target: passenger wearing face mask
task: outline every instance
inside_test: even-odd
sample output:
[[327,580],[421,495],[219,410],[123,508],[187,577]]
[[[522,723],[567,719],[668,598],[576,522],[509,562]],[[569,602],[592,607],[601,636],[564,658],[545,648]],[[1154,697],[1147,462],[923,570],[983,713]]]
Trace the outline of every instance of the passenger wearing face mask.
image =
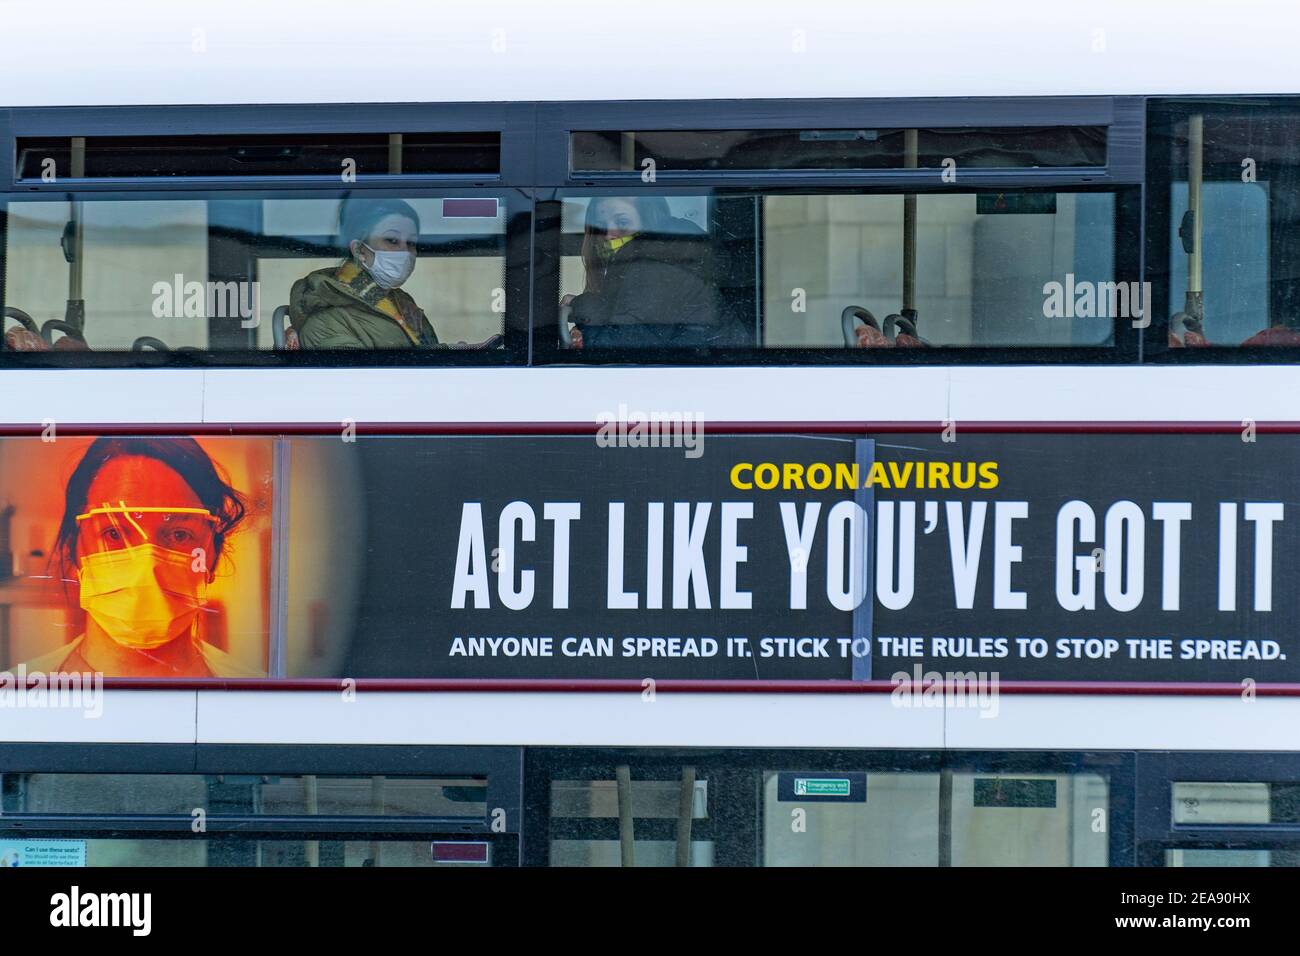
[[732,345],[733,329],[721,317],[712,281],[710,257],[702,230],[688,221],[672,217],[666,198],[654,196],[605,196],[592,199],[587,210],[581,254],[585,285],[582,294],[562,296],[561,305],[571,306],[571,346],[586,349],[664,347],[670,348]]
[[439,347],[439,340],[425,314],[401,287],[415,268],[419,220],[414,208],[400,200],[351,200],[342,205],[339,234],[348,246],[349,257],[341,265],[313,272],[293,284],[289,306],[290,319],[303,349],[395,349]]
[[64,512],[55,546],[55,569],[84,613],[84,630],[72,642],[25,664],[28,672],[98,672],[108,676],[149,677],[258,677],[266,674],[246,667],[206,640],[207,588],[212,583],[228,537],[244,518],[245,506],[239,493],[223,479],[210,458],[192,438],[100,438],[91,444],[67,483]]

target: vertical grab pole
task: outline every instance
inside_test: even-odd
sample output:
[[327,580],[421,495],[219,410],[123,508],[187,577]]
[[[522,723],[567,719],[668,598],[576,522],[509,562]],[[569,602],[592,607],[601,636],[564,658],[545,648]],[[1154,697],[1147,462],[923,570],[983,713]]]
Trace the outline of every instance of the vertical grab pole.
[[403,142],[403,133],[390,133],[388,139],[388,172],[392,175],[398,175],[402,173]]
[[[318,799],[317,778],[315,774],[303,776],[305,812],[308,816],[315,816],[318,812]],[[319,867],[319,840],[306,841],[304,850],[306,867]]]
[[[68,254],[70,267],[68,299],[65,311],[65,321],[84,334],[85,306],[83,295],[83,213],[82,202],[74,200],[70,205],[69,240]],[[86,137],[71,137],[70,148],[70,176],[77,180],[85,178]]]
[[1191,215],[1191,249],[1188,255],[1188,278],[1184,312],[1198,321],[1203,322],[1202,223],[1202,199],[1204,132],[1204,115],[1196,114],[1189,117],[1188,134],[1188,208]]
[[622,171],[636,171],[635,154],[635,132],[625,132],[620,133],[620,167]]
[[616,769],[621,867],[634,867],[634,835],[631,793],[630,766],[620,764]]
[[1065,779],[1066,791],[1068,795],[1067,800],[1068,813],[1067,828],[1068,835],[1067,846],[1067,856],[1066,867],[1075,867],[1076,848],[1075,847],[1078,831],[1073,824],[1073,818],[1075,809],[1076,785],[1076,774],[1069,774]]
[[[916,324],[915,291],[916,241],[916,226],[917,196],[913,193],[906,193],[903,198],[903,270],[902,315]],[[904,134],[904,169],[918,169],[918,129],[905,129]]]
[[679,804],[679,813],[677,826],[676,867],[690,867],[691,832],[693,820],[693,812],[696,772],[694,767],[683,767]]
[[939,789],[938,852],[938,867],[952,867],[952,827],[953,809],[952,796],[953,776],[952,769],[940,769]]
[[[386,812],[386,778],[382,775],[371,776],[372,814],[383,816]],[[371,841],[371,858],[375,867],[383,865],[381,860],[383,845],[383,841]]]

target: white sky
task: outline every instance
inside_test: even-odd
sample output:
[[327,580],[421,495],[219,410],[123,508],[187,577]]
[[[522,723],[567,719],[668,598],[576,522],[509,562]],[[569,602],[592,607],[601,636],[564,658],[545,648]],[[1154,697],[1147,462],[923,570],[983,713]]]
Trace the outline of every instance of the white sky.
[[53,7],[28,0],[0,0],[0,106],[229,102],[383,102],[483,100],[1206,92],[1300,92],[1300,5],[1294,0],[946,0],[508,0],[121,0],[68,0]]

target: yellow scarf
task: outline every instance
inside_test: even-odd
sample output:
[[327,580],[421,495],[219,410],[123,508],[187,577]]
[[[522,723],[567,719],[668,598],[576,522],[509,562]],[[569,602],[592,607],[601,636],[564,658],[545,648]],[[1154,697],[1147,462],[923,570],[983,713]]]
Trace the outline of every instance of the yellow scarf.
[[598,248],[600,255],[605,259],[609,259],[620,249],[634,238],[636,234],[632,234],[614,239],[605,240]]
[[374,308],[393,319],[416,346],[420,344],[420,329],[411,329],[408,319],[390,295],[377,285],[355,260],[349,259],[339,268],[334,277],[358,294],[358,297]]

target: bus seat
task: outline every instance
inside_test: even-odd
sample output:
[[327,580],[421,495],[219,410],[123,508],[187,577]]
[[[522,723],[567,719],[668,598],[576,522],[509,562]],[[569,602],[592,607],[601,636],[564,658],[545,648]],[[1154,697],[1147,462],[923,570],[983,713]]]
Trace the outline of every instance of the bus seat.
[[571,323],[572,306],[561,304],[559,308],[559,324],[563,332],[561,338],[562,347],[567,348],[579,349],[583,348],[583,340],[581,330]]
[[914,320],[902,314],[892,314],[886,317],[883,331],[884,337],[889,340],[892,336],[893,343],[896,347],[909,348],[926,348],[931,347],[930,343],[918,335]]
[[1291,347],[1300,345],[1300,331],[1282,324],[1278,324],[1259,332],[1242,342],[1242,346]]
[[18,325],[5,331],[1,340],[3,349],[22,352],[49,351],[49,345],[42,337],[39,329],[32,317],[23,311],[12,307],[5,307],[3,316],[4,320],[13,319]]
[[1204,347],[1210,344],[1204,334],[1203,322],[1198,318],[1190,316],[1183,312],[1178,312],[1173,317],[1171,324],[1181,324],[1185,330],[1182,345],[1186,347]]
[[281,305],[274,310],[271,327],[274,348],[278,350],[299,350],[301,347],[298,333],[289,320],[289,309],[288,305]]
[[[865,308],[857,306],[848,306],[841,312],[841,325],[845,346],[851,348],[879,348],[892,347],[893,343],[885,336],[873,314]],[[856,324],[860,321],[861,325]]]
[[180,346],[173,350],[161,340],[151,336],[141,336],[132,343],[131,350],[136,351],[152,350],[164,352],[204,352],[203,348],[195,346]]
[[[60,351],[71,350],[90,350],[80,329],[64,320],[53,319],[48,321],[41,326],[41,337],[51,349]],[[63,338],[54,341],[54,333],[59,331],[64,332]]]

